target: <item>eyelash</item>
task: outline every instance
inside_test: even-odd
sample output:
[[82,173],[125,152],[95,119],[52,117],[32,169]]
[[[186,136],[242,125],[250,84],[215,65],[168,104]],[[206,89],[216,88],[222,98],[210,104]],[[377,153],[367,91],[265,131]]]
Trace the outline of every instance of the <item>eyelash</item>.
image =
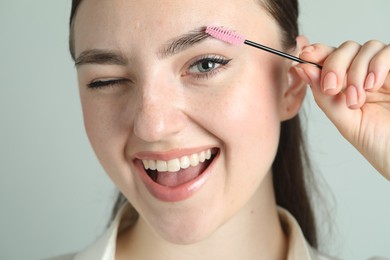
[[[188,74],[192,74],[196,79],[207,79],[212,76],[219,72],[220,68],[221,69],[228,64],[231,60],[232,59],[226,59],[216,55],[211,55],[213,56],[204,56],[199,58],[194,62],[190,64],[188,71],[189,71],[193,68],[200,65],[204,62],[207,62],[212,63],[217,66],[215,67],[210,69],[210,70],[211,71],[194,73],[188,72]],[[127,79],[109,79],[105,80],[96,80],[86,85],[90,89],[101,89],[107,87],[115,87],[115,86],[120,84],[129,82],[129,80]],[[185,77],[187,74],[186,72]]]
[[101,89],[107,87],[113,87],[120,84],[128,82],[130,80],[124,79],[110,79],[106,80],[97,80],[90,83],[86,86],[90,89]]
[[215,55],[211,55],[213,56],[205,56],[201,57],[194,62],[190,64],[188,71],[189,71],[193,68],[200,65],[204,62],[210,62],[217,65],[217,67],[211,68],[210,71],[206,72],[191,73],[191,72],[185,73],[193,76],[197,79],[207,79],[212,76],[219,72],[220,68],[221,69],[228,64],[231,60],[232,59],[226,59],[222,57]]

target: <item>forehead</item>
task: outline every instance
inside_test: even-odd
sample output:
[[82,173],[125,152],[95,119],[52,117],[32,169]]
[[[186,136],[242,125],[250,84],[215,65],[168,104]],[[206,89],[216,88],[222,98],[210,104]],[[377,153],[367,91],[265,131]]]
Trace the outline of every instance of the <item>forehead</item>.
[[199,27],[210,25],[226,26],[247,35],[255,35],[265,31],[269,36],[277,31],[275,24],[256,0],[176,0],[83,0],[79,7],[74,23],[74,36],[76,53],[89,48],[108,46],[112,48],[121,48],[134,44],[141,44],[145,45],[162,42],[181,34]]

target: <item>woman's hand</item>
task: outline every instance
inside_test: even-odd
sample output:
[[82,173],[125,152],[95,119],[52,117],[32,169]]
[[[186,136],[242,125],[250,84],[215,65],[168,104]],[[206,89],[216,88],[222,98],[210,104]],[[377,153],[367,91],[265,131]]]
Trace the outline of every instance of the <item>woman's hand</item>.
[[370,41],[362,45],[350,41],[343,43],[338,49],[319,44],[315,44],[304,48],[300,55],[302,59],[317,63],[323,64],[322,71],[312,65],[300,64],[296,66],[298,75],[310,85],[316,102],[347,140],[360,151],[371,164],[385,177],[390,181],[390,76],[389,72],[390,66],[390,46],[377,41]]

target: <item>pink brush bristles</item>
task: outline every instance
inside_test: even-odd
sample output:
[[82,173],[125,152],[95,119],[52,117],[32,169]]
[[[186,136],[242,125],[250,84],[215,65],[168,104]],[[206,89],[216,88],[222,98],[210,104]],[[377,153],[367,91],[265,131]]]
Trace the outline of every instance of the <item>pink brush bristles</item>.
[[205,32],[211,36],[217,39],[219,39],[226,42],[231,44],[238,45],[244,44],[245,38],[237,33],[227,29],[223,27],[211,26],[207,26]]

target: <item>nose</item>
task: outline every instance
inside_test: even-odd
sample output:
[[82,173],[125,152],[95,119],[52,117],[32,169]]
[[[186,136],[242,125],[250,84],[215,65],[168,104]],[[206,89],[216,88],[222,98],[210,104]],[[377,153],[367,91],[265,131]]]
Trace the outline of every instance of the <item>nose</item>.
[[168,140],[181,131],[185,126],[186,117],[183,111],[182,100],[179,89],[173,86],[160,82],[157,84],[144,84],[140,90],[134,122],[133,129],[135,135],[139,138],[147,142],[155,142]]

